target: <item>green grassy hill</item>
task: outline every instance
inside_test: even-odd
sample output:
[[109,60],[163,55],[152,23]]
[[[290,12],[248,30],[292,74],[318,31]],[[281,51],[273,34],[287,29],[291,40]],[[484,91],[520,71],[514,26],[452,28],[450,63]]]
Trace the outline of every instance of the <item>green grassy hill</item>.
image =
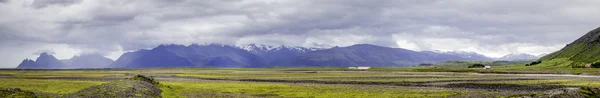
[[596,63],[600,61],[600,48],[600,27],[593,30],[588,33],[570,44],[569,44],[564,48],[559,51],[553,53],[545,56],[540,59],[542,61],[550,61],[550,62],[558,60],[564,61],[569,63],[568,66],[573,67],[583,67],[585,64]]

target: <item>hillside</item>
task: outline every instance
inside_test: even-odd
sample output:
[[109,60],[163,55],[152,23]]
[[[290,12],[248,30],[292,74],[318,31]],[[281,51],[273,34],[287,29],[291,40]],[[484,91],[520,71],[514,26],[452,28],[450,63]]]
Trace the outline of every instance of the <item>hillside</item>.
[[540,60],[544,61],[555,60],[566,60],[573,63],[569,64],[574,67],[581,66],[590,63],[595,63],[599,61],[600,61],[600,48],[600,27],[589,32],[580,38],[569,44],[565,47],[559,51],[549,54],[541,58]]

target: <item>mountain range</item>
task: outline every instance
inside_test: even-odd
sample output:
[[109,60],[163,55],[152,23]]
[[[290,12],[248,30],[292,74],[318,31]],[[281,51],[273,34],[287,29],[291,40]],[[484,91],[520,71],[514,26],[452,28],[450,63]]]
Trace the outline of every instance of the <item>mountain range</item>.
[[293,60],[290,64],[295,66],[312,67],[336,67],[359,66],[365,66],[388,67],[400,67],[404,66],[417,65],[421,63],[437,63],[446,61],[457,60],[476,60],[474,59],[465,57],[462,55],[456,55],[443,53],[424,51],[426,52],[420,52],[399,48],[393,48],[378,46],[367,44],[358,44],[353,46],[343,47],[334,47],[329,49],[319,50],[307,53],[300,56]]
[[285,64],[299,56],[300,56],[308,52],[310,52],[318,50],[324,50],[320,48],[308,48],[300,47],[280,46],[272,46],[264,45],[248,44],[250,45],[238,46],[238,47],[249,52],[262,58],[265,60],[266,65],[280,65]]
[[25,69],[58,69],[64,67],[65,65],[60,61],[56,58],[50,54],[46,53],[41,53],[40,55],[35,61],[28,59],[23,60],[22,63],[16,68]]
[[192,67],[213,68],[258,68],[281,67],[338,67],[361,66],[390,67],[401,67],[421,64],[422,63],[436,63],[448,61],[463,60],[486,61],[492,61],[493,59],[474,52],[451,52],[429,51],[415,51],[399,48],[395,48],[385,47],[368,44],[360,44],[344,47],[335,47],[326,49],[322,48],[310,48],[300,47],[259,45],[253,44],[237,46],[216,44],[212,44],[202,45],[194,44],[186,46],[184,45],[171,44],[169,45],[163,45],[150,49],[144,49],[125,53],[115,61],[109,59],[97,54],[93,54],[77,56],[66,60],[59,60],[50,54],[44,53],[35,61],[26,58],[17,68],[30,69],[52,69],[75,68],[188,68]]
[[133,52],[126,53],[113,63],[111,66],[117,68],[151,68],[174,67],[258,67],[266,65],[267,63],[265,60],[258,56],[240,48],[234,46],[213,44],[207,45],[199,45],[195,44],[187,46],[181,45],[177,45],[174,44],[170,45],[161,45],[157,47],[150,50],[141,50]]
[[106,68],[111,67],[107,65],[109,65],[114,61],[110,59],[105,57],[98,54],[86,54],[78,56],[74,56],[73,58],[64,60],[59,60],[55,57],[52,55],[48,53],[41,53],[39,57],[34,61],[30,59],[26,59],[22,61],[22,63],[16,68],[23,69],[63,69],[84,68]]

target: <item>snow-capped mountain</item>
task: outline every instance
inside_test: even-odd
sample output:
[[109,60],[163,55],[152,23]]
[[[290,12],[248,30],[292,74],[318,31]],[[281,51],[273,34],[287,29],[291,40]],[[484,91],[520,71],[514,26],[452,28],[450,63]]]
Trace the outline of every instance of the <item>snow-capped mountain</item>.
[[268,64],[273,65],[280,64],[284,64],[297,57],[308,52],[316,51],[317,50],[322,50],[319,48],[310,48],[300,47],[280,46],[259,45],[253,44],[248,44],[250,45],[245,45],[237,46],[241,49],[245,50],[263,58],[267,61]]
[[[437,63],[446,61],[465,60],[493,60],[489,58],[473,52],[461,52],[453,51],[449,52],[431,51],[415,51],[399,48],[395,48],[365,44],[360,44],[344,47],[334,47],[326,49],[284,46],[277,46],[259,45],[253,44],[236,46],[219,44],[210,44],[202,45],[194,44],[186,46],[184,45],[171,44],[169,45],[161,45],[151,49],[144,49],[132,52],[125,53],[106,68],[177,68],[200,67],[243,68],[291,67],[337,67],[360,66],[397,67],[415,65],[423,63]],[[81,56],[77,56],[70,60],[59,61],[47,54],[43,54],[35,61],[27,59],[18,68],[85,68],[80,66],[85,65],[86,67],[101,68],[106,64],[96,65],[92,65],[88,63],[98,60],[109,62],[110,60],[99,55]],[[508,56],[505,58],[517,58],[522,56]],[[71,66],[65,67],[63,62]]]
[[311,48],[299,47],[283,46],[285,45],[279,46],[261,45],[253,44],[250,44],[246,45],[240,45],[236,47],[240,47],[238,48],[251,52],[257,52],[261,53],[268,52],[272,52],[284,50],[288,50],[302,52],[308,52],[318,50],[322,50],[319,48]]
[[500,60],[513,61],[524,60],[534,60],[539,59],[539,56],[532,55],[530,54],[521,53],[519,54],[509,54],[504,56],[500,58],[497,59]]

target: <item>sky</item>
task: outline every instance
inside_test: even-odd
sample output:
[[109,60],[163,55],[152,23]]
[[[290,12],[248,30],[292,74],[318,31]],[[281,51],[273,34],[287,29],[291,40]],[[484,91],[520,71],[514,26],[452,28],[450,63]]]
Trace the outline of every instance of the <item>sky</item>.
[[296,46],[325,48],[337,46],[349,46],[355,44],[369,44],[420,51],[459,51],[476,52],[491,57],[500,57],[508,54],[525,53],[537,55],[556,51],[593,29],[600,27],[600,0],[436,0],[0,0],[0,63],[0,67],[8,68],[15,67],[25,58],[35,59],[42,52],[53,53],[58,59],[68,59],[75,55],[95,53],[101,54],[115,60],[124,52],[152,48],[162,44],[207,44],[211,43],[235,45],[255,44]]

